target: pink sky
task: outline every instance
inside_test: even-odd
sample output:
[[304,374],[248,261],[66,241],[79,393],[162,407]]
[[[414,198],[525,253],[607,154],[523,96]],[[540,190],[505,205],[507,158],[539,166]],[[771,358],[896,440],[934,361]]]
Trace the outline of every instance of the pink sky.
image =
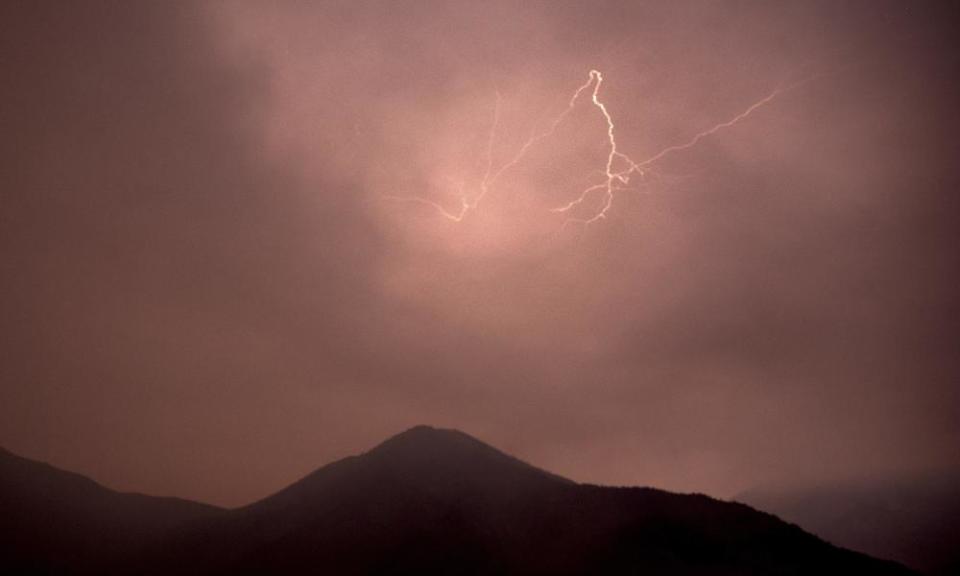
[[[5,5],[0,11],[6,83],[0,89],[5,168],[0,171],[0,350],[0,443],[13,451],[89,475],[112,487],[231,505],[252,502],[317,467],[419,423],[461,429],[539,466],[583,482],[648,485],[729,497],[749,488],[955,473],[958,427],[957,300],[957,58],[947,20],[933,6],[898,2],[453,2],[369,3],[233,2],[206,4]],[[588,88],[566,113],[571,97],[595,68],[604,74],[597,96],[613,120],[617,151],[638,162],[710,133],[619,181],[606,217],[587,226],[574,222],[602,211],[604,188],[569,213],[551,212],[605,179],[610,127]],[[543,134],[562,113],[562,123],[516,160],[531,135]],[[443,215],[458,213],[464,197],[472,207],[458,223]]]

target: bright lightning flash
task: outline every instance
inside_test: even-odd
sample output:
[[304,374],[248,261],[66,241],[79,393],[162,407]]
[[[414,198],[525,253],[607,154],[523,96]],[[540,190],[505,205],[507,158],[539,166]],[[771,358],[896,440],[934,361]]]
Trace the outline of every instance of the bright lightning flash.
[[591,224],[605,218],[612,207],[615,193],[627,188],[630,181],[634,176],[645,177],[655,163],[672,154],[694,148],[704,139],[743,121],[760,108],[770,103],[782,94],[810,81],[810,77],[786,87],[776,89],[735,116],[698,133],[685,142],[669,146],[643,160],[636,161],[618,149],[613,117],[599,95],[604,78],[599,70],[591,70],[586,81],[576,89],[565,108],[543,131],[535,133],[526,140],[514,156],[494,171],[493,166],[493,154],[500,122],[502,97],[497,91],[492,121],[484,156],[484,172],[474,194],[467,193],[463,182],[456,182],[456,192],[460,200],[460,208],[452,212],[439,203],[423,197],[386,195],[388,199],[422,204],[430,207],[451,221],[460,222],[471,212],[477,209],[480,203],[504,174],[509,170],[519,164],[533,147],[554,134],[557,129],[573,110],[585,92],[589,91],[590,104],[599,111],[606,123],[607,151],[605,165],[601,171],[601,181],[582,190],[576,198],[564,205],[550,211],[566,214],[583,205],[592,195],[601,194],[601,201],[597,209],[587,217],[569,217],[565,223]]

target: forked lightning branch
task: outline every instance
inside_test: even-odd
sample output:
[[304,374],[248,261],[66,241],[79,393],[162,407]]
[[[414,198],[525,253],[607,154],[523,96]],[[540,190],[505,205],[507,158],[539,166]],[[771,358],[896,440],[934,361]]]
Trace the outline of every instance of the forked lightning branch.
[[477,185],[470,190],[460,181],[452,191],[460,205],[453,211],[439,202],[419,195],[384,195],[390,200],[418,203],[435,210],[438,214],[454,222],[460,222],[477,210],[484,199],[508,171],[521,163],[534,147],[551,137],[577,106],[584,100],[603,117],[606,128],[606,155],[604,165],[599,167],[597,181],[583,189],[564,205],[553,208],[551,212],[570,215],[565,222],[589,225],[605,218],[613,206],[616,193],[628,189],[632,179],[645,176],[655,164],[670,155],[694,148],[705,139],[723,130],[734,126],[750,117],[755,111],[770,103],[782,94],[810,81],[812,76],[786,87],[777,88],[736,115],[695,134],[684,142],[665,147],[649,157],[637,160],[623,152],[618,144],[616,124],[613,115],[601,98],[601,89],[605,78],[599,70],[591,70],[586,81],[575,90],[566,107],[543,129],[526,140],[512,157],[494,170],[493,156],[501,120],[502,97],[497,93],[483,160],[485,169]]

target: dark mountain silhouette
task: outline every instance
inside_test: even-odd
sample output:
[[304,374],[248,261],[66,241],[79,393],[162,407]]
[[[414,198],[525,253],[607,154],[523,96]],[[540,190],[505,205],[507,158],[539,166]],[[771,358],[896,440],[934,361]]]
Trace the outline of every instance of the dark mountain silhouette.
[[390,439],[365,454],[331,463],[278,493],[249,506],[190,520],[151,545],[127,570],[139,574],[606,574],[910,574],[906,568],[833,546],[791,525],[741,504],[718,501],[701,495],[680,495],[647,488],[614,488],[578,484],[528,465],[459,432],[418,426]]
[[20,457],[0,448],[0,574],[100,574],[143,553],[147,546],[175,527],[220,512],[216,507],[173,498],[163,498],[112,491],[83,476]]
[[738,499],[776,514],[838,545],[879,557],[899,561],[924,573],[936,576],[960,576],[960,478],[944,475],[933,477],[920,477],[894,481],[872,482],[868,481],[803,489],[753,490],[740,495]]

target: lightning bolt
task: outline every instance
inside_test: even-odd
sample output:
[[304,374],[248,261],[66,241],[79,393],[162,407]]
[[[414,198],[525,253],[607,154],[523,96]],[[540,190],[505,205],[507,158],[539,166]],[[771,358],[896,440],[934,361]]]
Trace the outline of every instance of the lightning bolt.
[[588,80],[575,91],[568,102],[567,107],[550,122],[546,128],[533,134],[523,143],[514,156],[494,171],[492,170],[493,162],[493,151],[495,146],[502,102],[501,93],[497,92],[491,127],[485,152],[486,168],[478,186],[478,192],[471,200],[465,192],[463,182],[458,187],[457,194],[460,200],[460,209],[453,213],[437,202],[417,196],[403,196],[385,195],[385,199],[422,204],[431,207],[447,219],[460,223],[470,211],[474,211],[496,182],[509,170],[519,164],[535,145],[551,136],[574,109],[582,93],[588,89],[593,82],[592,73]]
[[[612,204],[614,192],[622,185],[626,185],[629,181],[630,176],[636,171],[643,176],[643,167],[635,163],[627,156],[619,152],[615,136],[615,126],[612,118],[606,106],[599,98],[599,92],[603,82],[602,73],[596,70],[590,70],[588,85],[592,84],[591,102],[602,114],[606,122],[609,147],[604,170],[605,179],[603,183],[590,186],[583,190],[578,198],[564,206],[551,210],[555,212],[564,213],[583,203],[589,194],[600,189],[604,194],[604,201],[599,211],[592,217],[585,219],[569,219],[569,221],[580,221],[584,224],[589,224],[605,217]],[[618,158],[624,160],[628,165],[627,169],[614,173],[614,163]]]
[[[576,223],[587,225],[605,218],[612,206],[615,191],[624,189],[634,174],[644,178],[652,165],[670,154],[690,149],[696,146],[704,139],[745,120],[758,109],[772,102],[783,93],[796,88],[812,80],[812,76],[784,88],[778,88],[763,98],[755,102],[735,116],[698,133],[683,143],[669,146],[641,161],[636,161],[619,151],[615,137],[615,126],[611,115],[606,106],[599,98],[599,93],[603,80],[602,72],[591,70],[590,77],[594,87],[591,100],[593,104],[602,114],[607,124],[608,150],[603,182],[585,188],[578,197],[564,205],[550,211],[557,213],[566,213],[583,204],[591,194],[602,190],[603,200],[598,210],[591,216],[584,218],[570,218],[563,224]],[[616,171],[612,168],[618,159],[625,168]]]
[[817,76],[811,76],[786,87],[779,87],[731,118],[695,134],[685,142],[669,146],[638,162],[620,150],[616,138],[616,129],[613,117],[599,95],[604,79],[602,72],[594,69],[589,72],[587,80],[575,90],[564,109],[541,131],[533,133],[521,146],[514,155],[497,169],[493,171],[493,155],[500,121],[502,98],[498,90],[484,157],[485,170],[477,186],[477,192],[471,196],[465,192],[465,184],[460,180],[456,192],[460,200],[460,209],[452,212],[437,202],[417,196],[384,196],[389,199],[422,204],[432,208],[451,221],[460,222],[472,211],[476,209],[503,175],[522,161],[533,147],[554,134],[559,127],[575,108],[585,92],[589,91],[591,105],[599,111],[606,123],[607,153],[604,168],[600,171],[602,180],[583,189],[578,196],[564,205],[550,210],[564,215],[585,204],[590,197],[599,193],[602,199],[596,211],[588,217],[570,217],[564,222],[564,226],[571,223],[589,225],[605,218],[612,207],[615,193],[627,189],[633,176],[646,177],[656,163],[669,155],[694,148],[705,139],[725,129],[730,128],[747,119],[757,110],[771,103],[781,95],[813,80]]

